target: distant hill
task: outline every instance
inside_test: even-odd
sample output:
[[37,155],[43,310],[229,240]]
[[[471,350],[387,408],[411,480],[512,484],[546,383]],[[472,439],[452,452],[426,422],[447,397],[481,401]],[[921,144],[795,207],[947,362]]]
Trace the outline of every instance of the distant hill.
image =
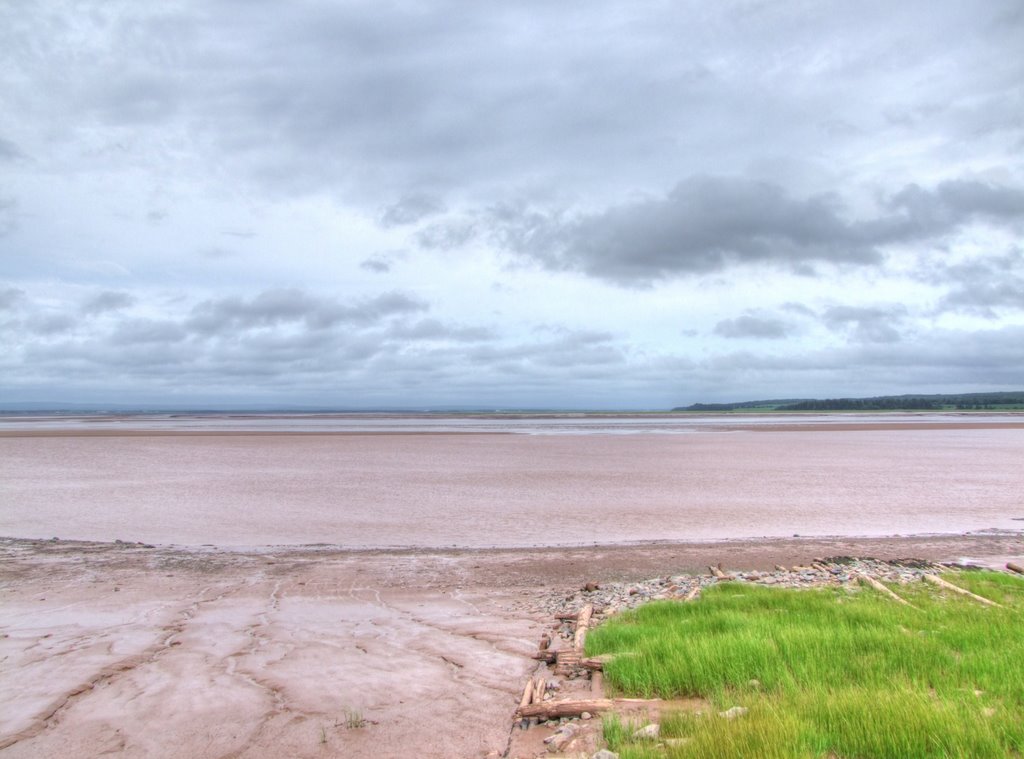
[[855,398],[764,400],[729,403],[696,403],[689,406],[673,408],[673,412],[781,411],[843,411],[994,410],[1024,410],[1024,391],[947,394],[912,394]]

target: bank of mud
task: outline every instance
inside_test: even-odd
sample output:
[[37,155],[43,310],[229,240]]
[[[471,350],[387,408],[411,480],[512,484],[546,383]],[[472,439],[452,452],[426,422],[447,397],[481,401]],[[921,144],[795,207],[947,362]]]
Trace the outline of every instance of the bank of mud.
[[763,540],[504,550],[348,551],[327,546],[264,548],[245,551],[116,543],[0,539],[0,658],[0,757],[93,756],[108,752],[141,757],[399,756],[450,757],[503,756],[509,749],[513,718],[525,681],[538,671],[537,641],[551,626],[556,601],[566,608],[614,589],[628,600],[655,597],[702,573],[710,582],[709,565],[771,578],[777,565],[810,567],[816,558],[837,556],[974,562],[992,565],[1024,557],[1021,533],[994,532],[952,536]]

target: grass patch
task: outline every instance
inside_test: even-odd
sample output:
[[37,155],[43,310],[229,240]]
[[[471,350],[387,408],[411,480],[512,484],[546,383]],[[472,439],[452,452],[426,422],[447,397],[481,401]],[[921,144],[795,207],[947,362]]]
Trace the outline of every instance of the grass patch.
[[[591,632],[586,641],[587,654],[634,652],[605,665],[605,683],[624,695],[645,697],[703,697],[715,705],[712,714],[678,714],[662,718],[662,737],[680,739],[665,747],[633,742],[632,727],[611,718],[604,723],[608,744],[625,759],[656,757],[923,757],[1018,757],[1024,754],[1024,581],[991,571],[946,576],[950,581],[1006,606],[994,609],[921,583],[893,588],[917,608],[907,608],[868,590],[823,589],[797,591],[726,582],[706,590],[702,599],[694,603],[655,602],[622,615]],[[717,712],[736,705],[747,707],[750,713],[735,720],[719,718]]]

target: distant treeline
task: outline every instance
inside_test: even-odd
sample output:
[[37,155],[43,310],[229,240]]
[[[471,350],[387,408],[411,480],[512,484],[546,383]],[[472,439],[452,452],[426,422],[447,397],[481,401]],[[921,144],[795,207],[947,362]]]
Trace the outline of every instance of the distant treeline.
[[945,406],[939,402],[922,398],[882,397],[878,398],[864,398],[860,399],[848,398],[803,401],[787,405],[776,407],[780,411],[833,411],[912,410],[941,410]]
[[969,410],[1014,407],[1024,407],[1024,391],[1011,392],[884,396],[864,398],[799,399],[748,401],[733,403],[699,403],[673,409],[673,411],[710,412],[753,410],[776,411],[854,411],[945,410],[952,409]]

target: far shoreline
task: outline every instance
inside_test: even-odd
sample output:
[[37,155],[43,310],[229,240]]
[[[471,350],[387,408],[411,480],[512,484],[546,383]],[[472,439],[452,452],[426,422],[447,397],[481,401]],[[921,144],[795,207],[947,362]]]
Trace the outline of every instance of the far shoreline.
[[563,576],[565,567],[579,563],[591,566],[592,573],[619,573],[634,579],[662,573],[667,565],[677,572],[703,572],[709,563],[723,563],[737,570],[768,570],[776,564],[799,563],[817,556],[848,556],[886,560],[919,559],[942,563],[977,562],[978,566],[995,566],[1004,555],[1024,559],[1024,530],[983,529],[964,532],[876,535],[782,536],[746,537],[685,541],[642,541],[592,544],[517,546],[416,546],[370,547],[320,543],[247,545],[152,543],[122,539],[99,541],[57,537],[43,538],[0,536],[0,552],[47,556],[122,553],[141,558],[148,554],[234,559],[276,557],[300,562],[325,558],[400,562],[410,559],[442,560],[456,564],[478,561],[510,569],[524,562],[537,568],[525,574],[541,580],[546,570],[562,565],[548,580]]

